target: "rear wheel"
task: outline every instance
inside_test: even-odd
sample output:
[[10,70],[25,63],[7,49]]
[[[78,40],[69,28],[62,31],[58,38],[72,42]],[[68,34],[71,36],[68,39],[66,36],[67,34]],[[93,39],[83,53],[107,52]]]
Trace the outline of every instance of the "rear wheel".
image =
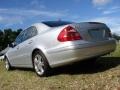
[[38,51],[36,51],[33,55],[33,66],[35,71],[38,76],[47,76],[50,69],[49,65],[46,58],[42,52]]
[[12,68],[7,57],[5,57],[5,67],[7,71],[11,70]]

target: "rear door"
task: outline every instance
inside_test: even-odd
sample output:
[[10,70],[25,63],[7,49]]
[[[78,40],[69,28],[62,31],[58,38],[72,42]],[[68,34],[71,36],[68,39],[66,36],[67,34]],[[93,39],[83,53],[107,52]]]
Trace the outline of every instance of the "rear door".
[[32,65],[32,59],[31,61],[32,57],[31,54],[33,50],[35,40],[34,37],[35,36],[37,35],[37,29],[36,28],[32,26],[33,27],[31,27],[27,29],[26,30],[24,38],[24,41],[21,45],[21,47],[19,51],[19,54],[24,54],[22,56],[22,60],[21,61],[19,60],[21,62],[18,62],[22,65],[23,65],[27,66]]

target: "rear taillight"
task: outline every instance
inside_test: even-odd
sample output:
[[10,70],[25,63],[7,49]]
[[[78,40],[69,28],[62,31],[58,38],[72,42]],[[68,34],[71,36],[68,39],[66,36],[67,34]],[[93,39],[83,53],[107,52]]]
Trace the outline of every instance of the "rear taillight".
[[63,42],[68,41],[81,40],[82,38],[79,33],[80,32],[77,32],[72,26],[68,26],[62,30],[58,36],[58,41]]

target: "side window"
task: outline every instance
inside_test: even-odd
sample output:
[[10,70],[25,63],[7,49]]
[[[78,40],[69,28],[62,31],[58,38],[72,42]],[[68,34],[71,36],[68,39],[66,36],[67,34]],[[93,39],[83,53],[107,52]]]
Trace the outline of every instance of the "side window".
[[33,26],[21,32],[17,37],[15,41],[16,46],[17,45],[30,38],[32,38],[32,37],[37,35],[37,31],[36,27]]
[[32,37],[37,35],[37,29],[33,26],[25,30],[26,32],[25,31],[25,35],[24,39],[26,40],[30,38],[32,38]]
[[17,45],[19,44],[23,41],[24,33],[25,31],[22,31],[17,37],[15,41],[16,46]]
[[37,31],[36,27],[31,27],[31,37],[36,36],[37,35]]

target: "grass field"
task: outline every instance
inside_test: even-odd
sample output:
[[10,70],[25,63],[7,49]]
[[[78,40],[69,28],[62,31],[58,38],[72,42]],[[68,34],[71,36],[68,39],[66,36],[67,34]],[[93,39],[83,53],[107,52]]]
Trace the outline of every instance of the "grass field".
[[39,77],[35,74],[33,70],[27,69],[16,69],[12,71],[6,71],[4,67],[4,62],[2,61],[0,61],[0,90],[120,90],[120,45],[118,45],[117,50],[113,53],[104,57],[101,57],[95,64],[91,64],[87,62],[81,62],[76,64],[58,68],[53,69],[53,73],[51,76],[47,77]]

